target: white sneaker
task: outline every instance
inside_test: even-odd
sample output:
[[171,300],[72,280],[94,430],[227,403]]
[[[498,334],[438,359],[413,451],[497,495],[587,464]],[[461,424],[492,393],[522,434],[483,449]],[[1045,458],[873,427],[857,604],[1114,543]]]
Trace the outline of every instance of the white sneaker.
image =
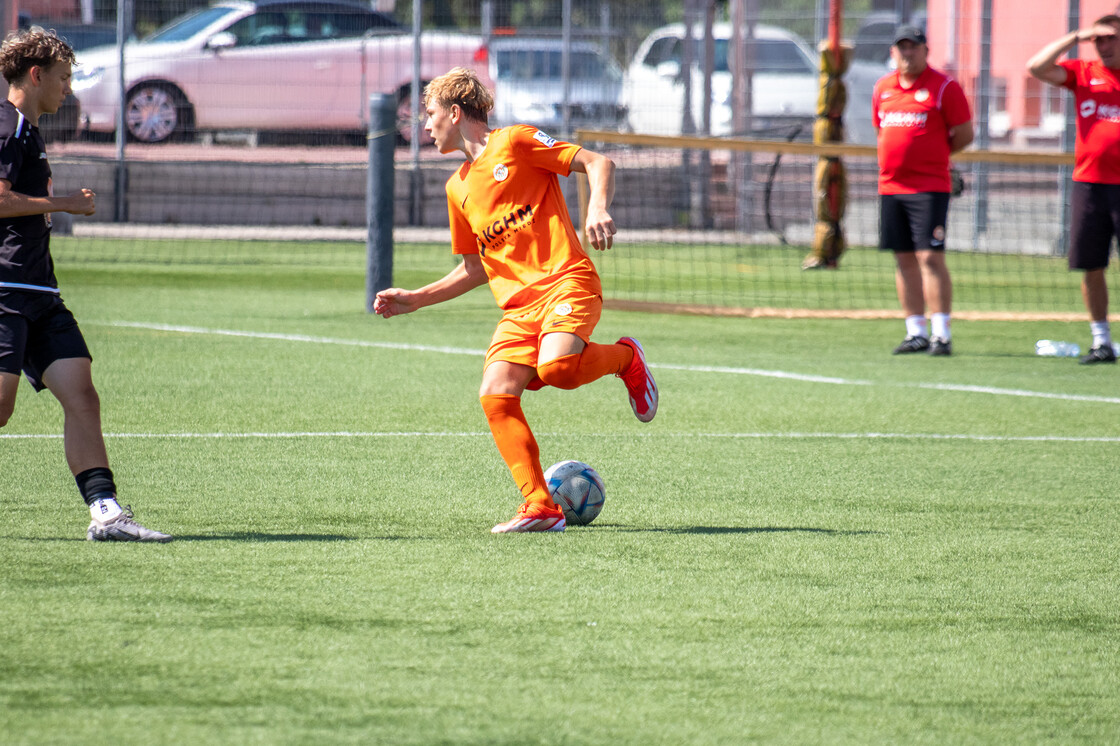
[[536,504],[525,503],[520,507],[512,520],[496,525],[491,529],[491,533],[552,532],[561,532],[565,530],[566,522],[564,514],[557,505],[549,508]]
[[87,541],[124,541],[157,542],[164,543],[169,542],[174,538],[170,535],[149,529],[135,522],[130,506],[125,506],[122,512],[114,518],[104,523],[95,519],[91,521],[87,531]]

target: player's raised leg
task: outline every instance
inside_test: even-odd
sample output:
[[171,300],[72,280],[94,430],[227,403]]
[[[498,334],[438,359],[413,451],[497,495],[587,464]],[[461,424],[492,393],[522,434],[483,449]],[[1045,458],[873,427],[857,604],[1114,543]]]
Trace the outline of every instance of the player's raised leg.
[[[541,363],[537,364],[537,375],[532,382],[564,389],[573,389],[612,373],[622,379],[626,387],[634,414],[641,422],[650,422],[656,414],[658,403],[658,390],[650,369],[646,362],[641,344],[633,338],[625,337],[614,344],[583,343],[579,338],[569,334],[548,334],[541,341]],[[583,350],[550,355],[550,348],[565,342],[568,337],[579,342]]]

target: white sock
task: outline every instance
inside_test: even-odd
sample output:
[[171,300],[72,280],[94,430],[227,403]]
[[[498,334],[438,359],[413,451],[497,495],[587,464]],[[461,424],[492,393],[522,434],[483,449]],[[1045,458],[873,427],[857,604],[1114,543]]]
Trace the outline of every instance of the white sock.
[[928,337],[926,319],[921,315],[907,316],[905,321],[906,329],[906,333],[908,337]]
[[103,523],[108,522],[124,512],[114,497],[95,499],[90,505],[90,512],[92,518]]
[[1107,320],[1102,321],[1091,321],[1090,326],[1092,337],[1092,347],[1106,346],[1111,344],[1110,324]]
[[947,341],[951,339],[950,322],[950,314],[946,313],[933,313],[930,318],[932,329],[932,336],[940,338]]

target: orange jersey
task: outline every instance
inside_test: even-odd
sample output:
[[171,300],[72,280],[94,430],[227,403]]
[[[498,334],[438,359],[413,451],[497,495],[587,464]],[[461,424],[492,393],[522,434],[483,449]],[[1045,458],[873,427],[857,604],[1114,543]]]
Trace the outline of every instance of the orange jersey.
[[584,277],[584,288],[601,296],[601,284],[594,265],[582,247],[559,185],[557,175],[567,176],[580,146],[558,141],[529,125],[518,125],[491,130],[485,150],[474,162],[465,163],[446,183],[453,253],[480,255],[497,303],[502,309],[517,308],[531,303],[562,280]]

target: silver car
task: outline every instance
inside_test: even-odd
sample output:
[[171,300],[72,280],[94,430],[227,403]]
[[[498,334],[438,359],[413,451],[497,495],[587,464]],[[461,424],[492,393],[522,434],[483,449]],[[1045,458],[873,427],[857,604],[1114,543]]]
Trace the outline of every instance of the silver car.
[[[149,144],[190,137],[197,131],[233,130],[307,132],[365,132],[368,124],[368,99],[373,92],[396,95],[399,112],[408,120],[413,69],[413,39],[393,18],[354,0],[223,0],[171,22],[146,39],[125,46],[125,121],[130,138]],[[81,127],[92,133],[114,133],[120,110],[118,53],[112,46],[80,53],[71,85],[81,107]],[[421,36],[422,83],[458,65],[475,68],[487,84],[486,52],[479,37],[427,32]],[[411,128],[402,127],[404,137]]]
[[571,134],[563,131],[566,108],[568,129],[591,128],[619,129],[625,122],[626,112],[619,102],[623,75],[617,64],[596,43],[579,41],[571,43],[569,55],[569,92],[565,100],[563,69],[563,42],[558,39],[497,38],[490,43],[490,76],[494,79],[495,107],[492,124],[500,126],[518,123],[530,124],[566,136]]

